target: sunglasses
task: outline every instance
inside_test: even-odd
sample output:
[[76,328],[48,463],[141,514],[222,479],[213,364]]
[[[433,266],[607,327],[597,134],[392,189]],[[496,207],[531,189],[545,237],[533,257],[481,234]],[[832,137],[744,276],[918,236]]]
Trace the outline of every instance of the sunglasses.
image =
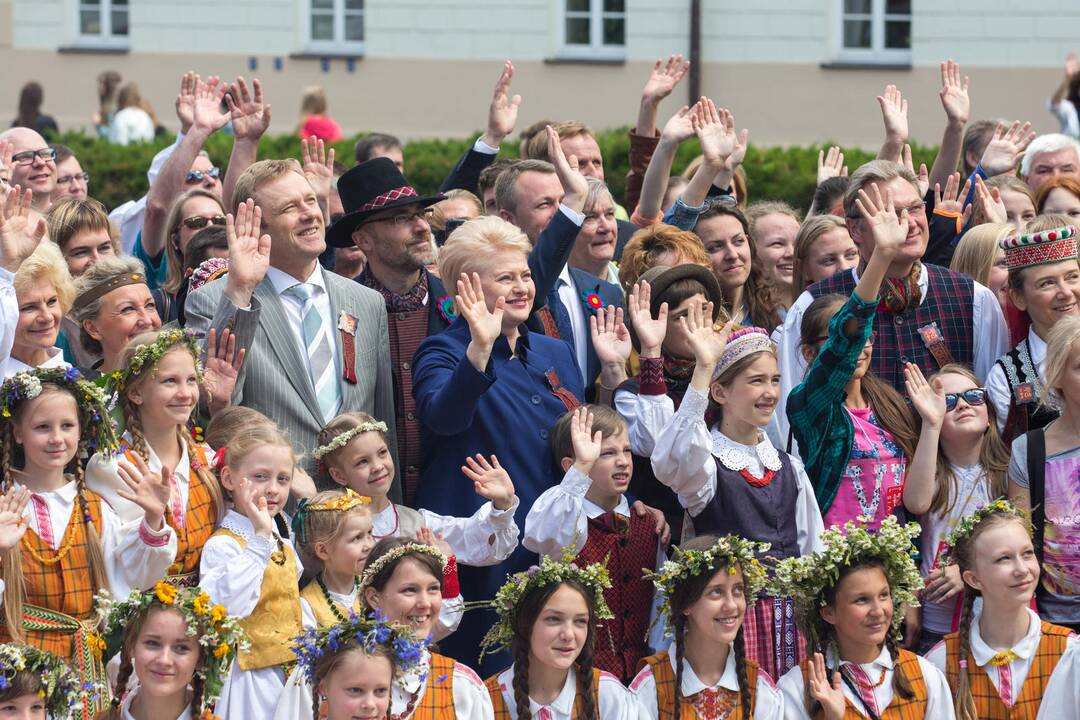
[[967,405],[971,407],[983,406],[986,402],[987,396],[987,391],[983,388],[974,388],[958,393],[945,393],[945,400],[946,411],[951,413],[957,406],[958,400],[962,398]]
[[205,172],[197,170],[189,171],[186,177],[186,183],[201,182],[205,177],[215,178],[219,178],[220,170],[218,167],[213,167]]
[[183,219],[182,223],[187,227],[194,230],[203,228],[210,224],[222,226],[226,224],[226,217],[223,215],[216,215],[209,218],[201,216],[195,216]]

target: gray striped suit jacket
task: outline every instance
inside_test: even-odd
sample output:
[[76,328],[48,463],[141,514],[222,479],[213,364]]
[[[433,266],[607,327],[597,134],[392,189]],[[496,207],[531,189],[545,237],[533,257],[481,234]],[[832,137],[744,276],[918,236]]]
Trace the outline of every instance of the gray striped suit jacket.
[[[196,290],[186,300],[187,327],[202,338],[213,327],[219,334],[226,328],[236,335],[237,347],[247,350],[232,399],[233,403],[253,408],[273,419],[288,433],[299,453],[303,453],[302,466],[317,479],[310,453],[316,446],[317,435],[324,424],[306,362],[302,356],[287,313],[270,280],[266,278],[257,286],[249,309],[238,309],[224,294],[226,278],[221,278]],[[363,411],[386,423],[388,443],[396,464],[395,407],[385,303],[380,293],[323,269],[332,310],[331,331],[337,348],[339,363],[343,361],[337,324],[342,310],[357,319],[357,326],[353,341],[355,348],[357,384],[346,383],[338,372],[342,398],[342,411]],[[399,478],[396,474],[390,496],[395,503],[402,501]]]

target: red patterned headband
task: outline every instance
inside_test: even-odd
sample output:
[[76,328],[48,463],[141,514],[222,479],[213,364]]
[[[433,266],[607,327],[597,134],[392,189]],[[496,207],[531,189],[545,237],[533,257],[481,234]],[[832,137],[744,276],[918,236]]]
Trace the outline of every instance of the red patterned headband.
[[419,196],[416,190],[409,186],[403,186],[398,188],[388,191],[377,196],[370,201],[360,206],[357,211],[367,211],[381,208],[392,202],[396,201],[402,198],[415,197]]
[[1076,240],[1077,229],[1072,225],[1047,231],[1009,236],[1002,240],[1000,244],[1005,253],[1006,266],[1009,270],[1076,259],[1078,255]]

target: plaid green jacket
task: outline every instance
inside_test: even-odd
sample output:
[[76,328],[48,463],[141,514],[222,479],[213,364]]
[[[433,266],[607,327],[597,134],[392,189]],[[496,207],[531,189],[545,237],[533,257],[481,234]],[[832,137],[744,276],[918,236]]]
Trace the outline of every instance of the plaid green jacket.
[[[794,388],[788,398],[786,408],[788,418],[809,478],[813,484],[820,511],[824,517],[834,499],[848,461],[854,438],[853,423],[845,408],[846,393],[845,388],[852,376],[859,356],[871,333],[878,302],[865,303],[853,292],[850,298],[836,313],[830,321],[828,338],[811,365],[803,382]],[[852,335],[845,334],[845,330],[853,331]],[[849,320],[855,321],[846,329]]]

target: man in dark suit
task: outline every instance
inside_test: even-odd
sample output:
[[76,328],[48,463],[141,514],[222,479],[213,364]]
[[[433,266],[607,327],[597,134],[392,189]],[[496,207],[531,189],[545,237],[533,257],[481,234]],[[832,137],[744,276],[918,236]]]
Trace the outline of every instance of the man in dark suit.
[[[324,219],[314,190],[294,160],[264,160],[251,165],[237,181],[234,193],[235,230],[230,224],[230,271],[226,277],[203,286],[188,296],[186,307],[189,328],[199,335],[231,328],[239,346],[248,349],[231,400],[258,410],[281,425],[300,452],[309,453],[321,428],[340,411],[362,411],[388,423],[390,451],[396,455],[395,408],[384,300],[376,291],[322,269],[317,260],[326,247]],[[401,484],[395,480],[389,495],[397,501],[401,498]],[[309,454],[305,454],[305,469],[314,476],[315,470]]]

